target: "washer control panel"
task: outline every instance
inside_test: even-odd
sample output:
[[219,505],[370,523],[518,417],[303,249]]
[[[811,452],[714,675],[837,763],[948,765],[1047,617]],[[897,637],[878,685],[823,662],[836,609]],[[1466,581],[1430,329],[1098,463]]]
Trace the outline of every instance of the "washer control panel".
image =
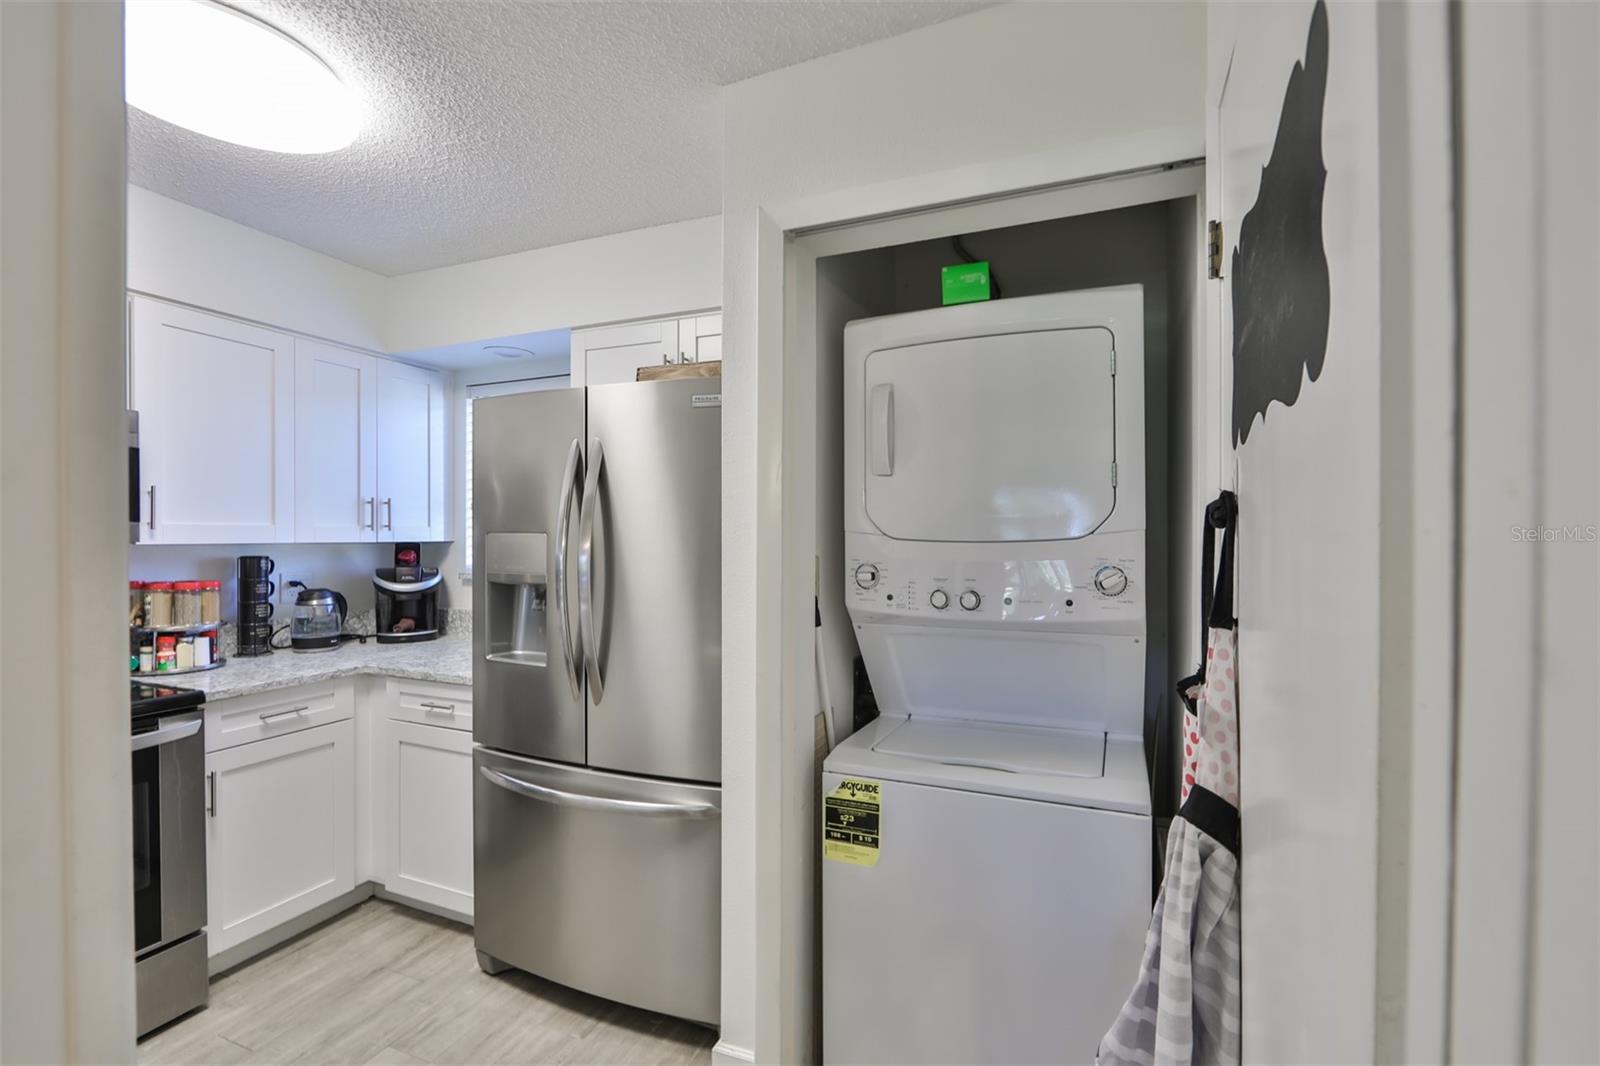
[[846,565],[847,602],[853,612],[907,620],[1036,624],[1087,622],[1137,622],[1144,618],[1143,568],[1137,557],[1087,553],[1077,560],[963,561],[849,558]]

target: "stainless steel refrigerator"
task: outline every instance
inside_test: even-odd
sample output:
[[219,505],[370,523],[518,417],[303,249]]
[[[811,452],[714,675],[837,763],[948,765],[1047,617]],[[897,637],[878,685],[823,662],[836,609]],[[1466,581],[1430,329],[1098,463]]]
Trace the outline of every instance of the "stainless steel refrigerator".
[[720,378],[701,378],[519,394],[475,401],[473,434],[475,938],[481,967],[491,974],[512,966],[606,998],[705,1023],[718,1021],[720,854]]

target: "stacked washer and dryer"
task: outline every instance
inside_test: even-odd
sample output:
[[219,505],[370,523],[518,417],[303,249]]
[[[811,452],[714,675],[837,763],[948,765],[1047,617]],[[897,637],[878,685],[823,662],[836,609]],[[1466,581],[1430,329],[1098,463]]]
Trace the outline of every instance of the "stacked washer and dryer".
[[1151,798],[1143,747],[1146,646],[1143,288],[1135,285],[973,304],[851,322],[845,330],[845,584],[848,609],[881,716],[833,749],[824,765],[824,1057],[829,1063],[1090,1062],[1136,976],[1151,907]]

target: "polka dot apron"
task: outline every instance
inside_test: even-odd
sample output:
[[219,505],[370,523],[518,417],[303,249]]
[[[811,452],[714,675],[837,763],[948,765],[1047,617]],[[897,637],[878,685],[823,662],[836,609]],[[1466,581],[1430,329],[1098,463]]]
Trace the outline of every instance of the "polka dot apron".
[[[1233,494],[1226,491],[1207,508],[1202,541],[1202,641],[1206,653],[1200,671],[1178,684],[1184,707],[1180,809],[1169,830],[1163,881],[1154,909],[1134,987],[1115,1021],[1102,1038],[1095,1059],[1103,1066],[1140,1066],[1239,1063],[1241,1047],[1240,972],[1238,679],[1236,626],[1232,599],[1234,541],[1237,507]],[[1223,529],[1220,567],[1215,566],[1215,532]]]

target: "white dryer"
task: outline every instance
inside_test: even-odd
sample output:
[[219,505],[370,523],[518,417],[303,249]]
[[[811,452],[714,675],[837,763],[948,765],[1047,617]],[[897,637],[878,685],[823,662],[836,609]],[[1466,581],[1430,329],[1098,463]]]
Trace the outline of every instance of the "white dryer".
[[845,596],[882,717],[834,749],[824,764],[824,1059],[829,1062],[1089,1062],[1136,976],[1151,905],[1150,797],[1142,744],[1146,630],[1142,288],[1137,285],[982,303],[853,322],[845,329]]

